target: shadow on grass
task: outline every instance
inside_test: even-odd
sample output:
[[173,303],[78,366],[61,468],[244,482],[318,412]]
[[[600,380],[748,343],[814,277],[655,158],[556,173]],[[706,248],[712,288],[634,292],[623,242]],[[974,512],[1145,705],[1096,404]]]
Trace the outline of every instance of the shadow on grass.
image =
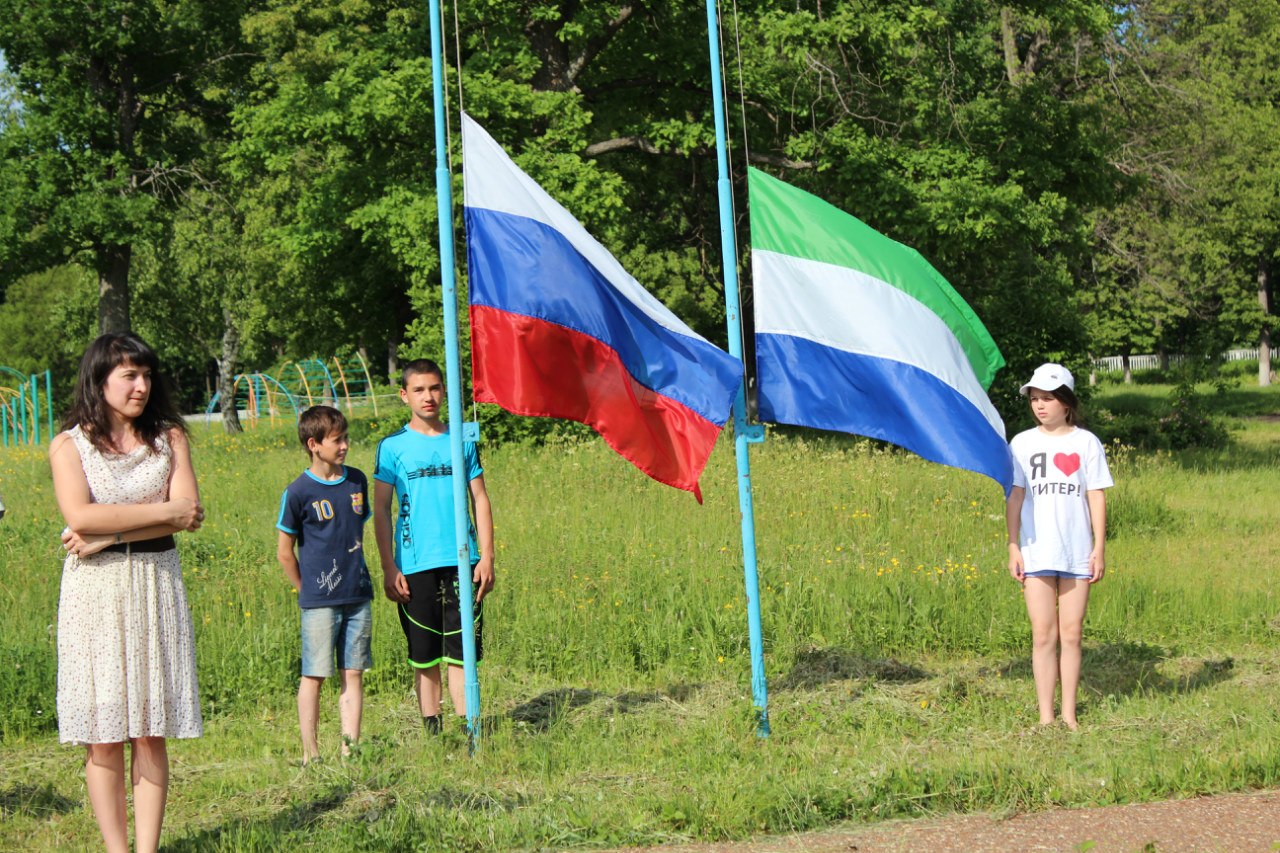
[[320,820],[325,814],[341,807],[351,794],[351,785],[343,784],[305,800],[290,805],[268,818],[258,820],[246,819],[237,820],[171,840],[164,844],[164,850],[185,853],[200,853],[204,851],[226,849],[270,849],[269,844],[275,844],[299,831],[305,830]]
[[[202,853],[213,850],[276,850],[307,846],[299,840],[295,845],[288,842],[311,837],[307,835],[326,814],[342,807],[356,790],[349,784],[342,784],[301,802],[295,803],[266,818],[236,820],[172,840],[164,845],[163,850],[184,853]],[[511,812],[528,804],[528,798],[523,796],[496,796],[489,790],[470,791],[441,788],[413,794],[412,805],[415,809],[439,809],[451,812],[470,812],[484,814]],[[359,814],[351,816],[353,823],[374,825],[401,805],[393,794],[384,792]]]
[[55,790],[52,784],[47,783],[41,786],[20,784],[0,790],[0,815],[7,817],[24,816],[41,819],[76,811],[81,805],[81,800],[69,798]]
[[669,700],[680,702],[686,701],[698,689],[698,685],[671,685],[664,691],[629,691],[614,696],[603,692],[569,687],[547,691],[513,708],[507,716],[513,723],[537,732],[545,731],[570,711],[596,702],[607,703],[610,711],[622,714],[633,713],[645,707]]
[[[1199,384],[1196,390],[1209,412],[1215,417],[1240,418],[1263,418],[1280,415],[1280,395],[1272,389],[1240,386],[1228,387],[1220,391],[1207,384]],[[1124,390],[1124,385],[1108,386],[1091,400],[1090,404],[1121,414],[1133,414],[1154,417],[1167,413],[1176,388],[1172,383],[1142,383],[1148,387],[1143,390]]]
[[854,679],[872,679],[879,682],[902,683],[924,680],[930,677],[929,673],[913,665],[904,663],[892,658],[886,659],[875,659],[864,657],[846,649],[834,648],[812,648],[799,653],[791,670],[774,684],[776,690],[790,690],[812,688],[829,682]]
[[1210,471],[1216,473],[1263,470],[1274,470],[1280,459],[1280,449],[1273,446],[1252,446],[1233,440],[1224,448],[1215,450],[1209,449],[1192,449],[1174,453],[1172,459],[1184,470],[1199,471]]
[[[1122,696],[1146,693],[1182,694],[1204,689],[1231,678],[1234,665],[1233,658],[1190,660],[1178,660],[1174,666],[1169,663],[1174,660],[1166,649],[1142,643],[1113,643],[1095,647],[1086,646],[1083,651],[1081,687],[1097,696]],[[1007,677],[1032,679],[1030,658],[1009,663],[1000,668],[1001,674]],[[1173,668],[1181,670],[1171,675],[1166,673]]]

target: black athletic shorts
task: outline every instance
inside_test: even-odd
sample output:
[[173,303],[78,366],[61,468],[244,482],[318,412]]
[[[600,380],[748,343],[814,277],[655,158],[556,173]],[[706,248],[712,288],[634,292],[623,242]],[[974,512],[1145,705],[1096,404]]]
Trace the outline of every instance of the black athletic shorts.
[[[463,665],[464,661],[459,601],[457,566],[448,566],[405,575],[410,589],[410,600],[399,605],[400,621],[407,640],[409,661],[413,667],[428,668],[441,663]],[[482,659],[482,605],[473,605],[476,662]]]

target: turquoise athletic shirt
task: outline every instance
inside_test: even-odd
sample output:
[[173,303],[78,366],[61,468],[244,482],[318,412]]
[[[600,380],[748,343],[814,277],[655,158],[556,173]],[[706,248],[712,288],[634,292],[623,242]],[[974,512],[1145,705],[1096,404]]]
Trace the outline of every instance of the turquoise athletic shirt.
[[[407,425],[379,442],[376,453],[374,476],[376,480],[394,486],[398,510],[394,526],[395,565],[406,575],[430,569],[457,565],[450,439],[447,432],[438,436],[428,436],[411,429]],[[467,482],[480,476],[483,472],[474,442],[463,442]],[[474,565],[479,559],[474,522],[469,519],[468,542],[470,561]]]

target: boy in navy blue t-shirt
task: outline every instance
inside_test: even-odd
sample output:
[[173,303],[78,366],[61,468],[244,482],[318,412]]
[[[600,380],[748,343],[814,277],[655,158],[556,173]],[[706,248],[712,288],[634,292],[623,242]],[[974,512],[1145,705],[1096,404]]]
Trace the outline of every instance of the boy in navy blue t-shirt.
[[317,735],[320,690],[325,678],[333,674],[335,663],[342,676],[339,702],[344,756],[359,738],[363,697],[362,673],[371,666],[372,586],[363,553],[363,527],[369,516],[367,477],[359,470],[343,465],[349,447],[347,422],[339,410],[328,406],[314,406],[300,415],[298,436],[311,457],[311,464],[283,493],[278,521],[277,557],[286,577],[297,590],[301,610],[302,670],[297,700],[304,764],[319,758]]

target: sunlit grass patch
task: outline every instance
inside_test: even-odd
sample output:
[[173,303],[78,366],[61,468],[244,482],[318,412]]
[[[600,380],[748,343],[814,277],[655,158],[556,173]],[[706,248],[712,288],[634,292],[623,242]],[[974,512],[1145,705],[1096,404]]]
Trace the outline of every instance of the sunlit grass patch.
[[[181,537],[208,729],[204,739],[173,744],[174,776],[166,849],[413,849],[429,839],[443,850],[531,849],[727,838],[950,811],[1004,810],[1119,802],[1280,784],[1280,718],[1273,703],[1280,676],[1280,542],[1274,533],[1274,478],[1280,458],[1280,424],[1248,420],[1225,452],[1144,453],[1114,446],[1108,576],[1090,597],[1079,735],[1036,731],[1027,624],[1020,589],[1007,575],[1002,494],[993,482],[862,440],[776,434],[753,452],[761,596],[773,736],[759,740],[752,709],[737,495],[731,446],[721,442],[702,481],[706,504],[646,479],[600,443],[551,440],[546,446],[486,448],[482,457],[495,507],[498,586],[485,608],[486,660],[481,666],[484,740],[473,756],[458,725],[432,741],[421,735],[394,607],[375,601],[374,668],[367,673],[365,739],[349,762],[337,759],[336,691],[326,686],[321,709],[322,766],[300,769],[294,694],[299,652],[296,599],[274,560],[274,525],[280,492],[305,464],[305,456],[284,427],[234,439],[198,431],[194,457],[210,519],[198,534]],[[74,749],[56,746],[53,712],[55,615],[61,559],[56,512],[42,449],[0,449],[0,486],[10,510],[0,525],[0,796],[7,836],[23,847],[78,849],[98,843]],[[351,464],[371,469],[373,437],[352,449]],[[366,543],[377,586],[377,551],[369,530]]]

